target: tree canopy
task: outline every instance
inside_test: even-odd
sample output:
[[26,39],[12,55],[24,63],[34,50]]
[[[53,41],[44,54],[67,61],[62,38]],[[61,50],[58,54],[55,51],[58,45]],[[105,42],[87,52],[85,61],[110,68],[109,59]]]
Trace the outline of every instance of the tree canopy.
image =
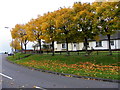
[[48,12],[46,13],[42,16],[39,15],[36,19],[32,19],[27,23],[25,25],[21,24],[16,24],[14,28],[11,30],[12,38],[14,39],[18,39],[20,42],[25,44],[26,46],[27,42],[25,41],[35,41],[39,43],[40,50],[41,52],[41,40],[45,40],[45,42],[53,43],[52,44],[53,50],[53,56],[54,54],[54,43],[55,41],[62,42],[66,43],[67,47],[67,49],[66,50],[68,54],[68,43],[73,42],[84,42],[86,52],[87,54],[87,47],[88,39],[94,39],[99,40],[98,34],[107,35],[109,44],[109,50],[111,54],[110,40],[110,36],[120,29],[120,5],[120,1],[114,0],[110,0],[108,1],[104,0],[104,2],[101,2],[101,0],[96,0],[96,1],[92,3],[93,4],[87,3],[75,2],[72,7],[67,7],[69,8],[64,7],[52,12]]

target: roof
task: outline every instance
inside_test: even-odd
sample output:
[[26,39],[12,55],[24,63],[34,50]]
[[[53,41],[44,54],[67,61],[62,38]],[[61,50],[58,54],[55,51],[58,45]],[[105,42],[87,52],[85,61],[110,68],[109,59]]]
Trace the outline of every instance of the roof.
[[[120,39],[120,30],[118,30],[115,34],[111,35],[110,39]],[[105,35],[100,35],[100,40],[108,40],[107,36]]]

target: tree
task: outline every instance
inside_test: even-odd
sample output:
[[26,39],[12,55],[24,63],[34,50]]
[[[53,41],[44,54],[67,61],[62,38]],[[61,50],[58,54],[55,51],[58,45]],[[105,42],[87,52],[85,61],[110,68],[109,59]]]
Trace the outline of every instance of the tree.
[[88,54],[88,49],[87,51],[88,45],[88,39],[93,39],[97,34],[94,24],[96,22],[94,18],[95,16],[94,7],[93,9],[89,3],[83,3],[83,4],[80,2],[76,3],[74,3],[73,7],[74,11],[76,14],[74,18],[74,22],[76,26],[75,25],[76,29],[76,33],[77,31],[78,33],[80,36],[80,37],[84,42],[85,49],[87,56]]
[[73,14],[74,16],[72,8],[64,8],[66,7],[62,8],[59,10],[58,11],[58,17],[56,19],[56,26],[59,31],[60,29],[60,35],[59,35],[61,38],[61,42],[64,42],[65,40],[66,44],[66,49],[67,55],[69,55],[68,48],[68,43],[73,41],[73,38],[75,38],[71,36],[74,34],[73,30],[74,26],[73,19]]
[[110,43],[110,39],[111,35],[115,33],[119,28],[120,22],[119,18],[120,16],[119,17],[116,13],[120,12],[119,11],[119,2],[104,2],[98,7],[96,7],[97,22],[97,23],[99,30],[102,35],[106,35],[108,39],[109,50],[109,54],[112,55],[111,47]]
[[[11,33],[12,39],[14,39],[19,38],[18,33],[18,31],[20,28],[19,24],[16,24],[14,28],[11,29]],[[21,49],[23,49],[22,44],[23,43],[19,40],[21,43]]]
[[31,40],[32,41],[37,41],[39,45],[40,49],[40,55],[42,52],[41,43],[41,39],[43,39],[42,32],[42,28],[41,30],[43,20],[42,16],[40,16],[36,19],[31,19],[31,21],[26,24],[26,28],[27,30],[28,36]]
[[20,50],[21,48],[20,43],[18,39],[14,39],[10,44],[11,47],[15,49],[15,51],[16,53],[16,50]]
[[26,52],[26,46],[29,40],[28,36],[25,29],[25,25],[21,24],[17,24],[16,23],[15,28],[12,28],[11,33],[13,39],[18,39],[19,41],[20,43],[21,41],[21,47],[22,51],[23,49],[22,43],[24,45],[25,49],[25,54]]
[[58,34],[57,34],[59,30],[56,29],[56,27],[55,20],[56,22],[57,13],[56,12],[58,11],[53,11],[55,12],[49,12],[45,14],[44,15],[44,23],[42,23],[42,28],[44,39],[46,42],[52,42],[52,56],[54,56],[54,41],[57,41],[58,37]]

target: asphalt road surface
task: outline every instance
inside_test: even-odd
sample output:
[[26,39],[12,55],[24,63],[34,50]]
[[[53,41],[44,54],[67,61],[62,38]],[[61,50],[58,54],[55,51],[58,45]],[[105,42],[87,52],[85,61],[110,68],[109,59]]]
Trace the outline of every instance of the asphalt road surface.
[[7,61],[6,60],[7,55],[3,54],[0,54],[0,62],[2,61],[2,63],[1,62],[0,65],[2,64],[2,68],[2,72],[0,72],[0,77],[2,77],[0,81],[1,83],[0,84],[2,84],[2,88],[40,88],[44,90],[47,90],[47,88],[118,88],[118,83],[106,82],[104,81],[90,80],[83,79],[70,77],[61,76],[48,73],[32,70],[21,66],[19,66],[15,64],[13,64]]

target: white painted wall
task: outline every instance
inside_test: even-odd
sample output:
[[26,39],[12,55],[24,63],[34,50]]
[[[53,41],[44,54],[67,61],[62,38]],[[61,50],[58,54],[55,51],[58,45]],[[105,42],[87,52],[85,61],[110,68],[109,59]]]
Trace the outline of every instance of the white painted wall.
[[80,42],[79,45],[78,49],[79,48],[78,50],[82,50],[83,46],[84,46],[82,42]]
[[108,42],[106,41],[102,41],[102,46],[100,47],[96,47],[96,41],[92,41],[94,42],[89,42],[90,49],[92,46],[94,50],[95,49],[108,49]]
[[57,50],[57,41],[55,41],[54,44],[54,49]]
[[54,51],[61,51],[62,49],[62,44],[57,44],[56,47],[57,45],[57,49]]
[[[109,48],[107,39],[106,41],[102,41],[102,46],[100,47],[96,47],[96,41],[89,42],[89,46],[88,50],[91,50],[92,46],[94,50],[95,49],[108,49]],[[82,50],[84,45],[83,42],[79,42],[81,43],[69,43],[68,46],[70,51],[73,50],[74,51],[78,50]],[[111,49],[120,49],[120,40],[114,40],[114,45],[111,45]],[[57,42],[55,46],[57,46],[54,48],[57,48],[56,51],[63,51],[66,49],[62,49],[62,44],[57,44]],[[76,44],[76,49],[74,48],[74,44]]]
[[116,48],[119,49],[120,49],[120,40],[116,40]]

